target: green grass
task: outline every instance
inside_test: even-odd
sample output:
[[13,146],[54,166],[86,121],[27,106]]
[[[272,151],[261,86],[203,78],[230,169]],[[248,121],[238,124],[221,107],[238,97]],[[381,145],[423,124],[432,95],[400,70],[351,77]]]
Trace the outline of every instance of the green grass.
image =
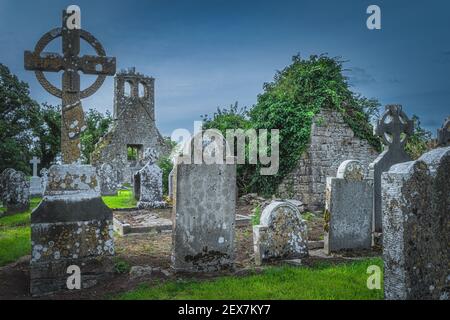
[[[25,212],[0,218],[0,266],[3,266],[14,261],[23,256],[30,254],[31,249],[30,228],[32,210],[41,202],[42,198],[33,198],[30,202],[30,209]],[[119,192],[118,196],[110,196],[102,197],[106,205],[112,209],[125,208],[131,208],[136,207],[136,201],[133,196],[131,191],[123,190]]]
[[119,190],[117,196],[103,196],[102,198],[104,202],[109,208],[114,209],[135,208],[137,204],[137,202],[134,197],[131,191],[129,190]]
[[379,265],[382,269],[382,261],[379,257],[350,263],[336,265],[324,264],[314,268],[300,267],[272,267],[267,269],[261,274],[256,274],[244,277],[224,277],[209,281],[173,281],[152,286],[146,284],[140,285],[137,289],[120,295],[114,298],[124,300],[184,299],[197,300],[201,299],[212,300],[220,299],[231,300],[272,300],[276,299],[315,300],[329,300],[333,299],[342,300],[370,300],[383,299],[383,290],[369,290],[366,285],[368,276],[367,267],[371,265]]

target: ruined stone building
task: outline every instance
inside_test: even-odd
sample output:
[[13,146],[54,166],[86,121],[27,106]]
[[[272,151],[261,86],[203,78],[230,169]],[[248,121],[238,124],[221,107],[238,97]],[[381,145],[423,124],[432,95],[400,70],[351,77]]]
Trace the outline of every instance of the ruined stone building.
[[136,72],[134,68],[117,73],[115,77],[115,84],[113,118],[113,123],[107,134],[98,142],[94,151],[91,155],[91,162],[94,166],[99,167],[104,163],[110,164],[117,173],[117,178],[119,183],[132,183],[133,174],[139,170],[144,166],[143,159],[144,150],[150,148],[155,149],[158,155],[167,154],[171,151],[157,128],[155,123],[154,78],[148,77]]
[[377,151],[367,141],[356,136],[353,131],[345,121],[340,113],[336,111],[327,109],[323,109],[316,116],[311,129],[310,141],[305,152],[302,155],[295,169],[289,174],[284,179],[278,188],[278,193],[285,198],[297,199],[303,202],[310,211],[323,210],[325,202],[325,189],[327,177],[335,177],[339,166],[343,161],[352,159],[361,161],[366,171],[368,166],[378,155]]

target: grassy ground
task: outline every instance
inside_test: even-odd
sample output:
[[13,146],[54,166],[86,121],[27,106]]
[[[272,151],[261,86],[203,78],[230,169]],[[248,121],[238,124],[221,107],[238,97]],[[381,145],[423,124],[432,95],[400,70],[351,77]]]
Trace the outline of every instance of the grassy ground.
[[106,196],[102,197],[103,200],[108,207],[112,209],[129,208],[135,208],[137,204],[137,202],[133,196],[132,192],[129,190],[119,190],[117,196]]
[[[30,205],[30,209],[23,213],[0,218],[0,266],[2,266],[15,261],[21,257],[30,254],[31,249],[30,230],[30,222],[31,212],[40,202],[42,198],[32,198]],[[134,199],[131,191],[124,190],[119,192],[118,196],[113,196],[103,197],[105,204],[112,209],[123,208],[131,208],[136,206],[136,202]]]
[[261,274],[257,274],[245,277],[225,277],[209,281],[175,281],[152,286],[145,284],[130,292],[120,295],[115,299],[132,300],[163,299],[190,299],[197,300],[201,299],[214,300],[219,299],[234,300],[297,299],[295,300],[312,299],[329,300],[334,299],[343,300],[352,299],[374,300],[383,298],[383,290],[369,290],[366,284],[368,276],[367,267],[371,265],[379,265],[382,269],[382,261],[379,257],[350,263],[337,265],[325,264],[315,268],[300,267],[273,267],[266,270]]

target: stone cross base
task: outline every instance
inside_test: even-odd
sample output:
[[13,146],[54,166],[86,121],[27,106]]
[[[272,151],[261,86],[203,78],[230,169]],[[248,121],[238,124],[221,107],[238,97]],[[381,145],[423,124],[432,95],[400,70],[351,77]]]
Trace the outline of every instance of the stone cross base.
[[103,202],[100,196],[100,190],[97,176],[94,167],[86,165],[57,165],[50,168],[48,175],[48,180],[43,200],[33,212],[31,218],[31,229],[32,251],[30,276],[31,280],[30,287],[32,295],[37,296],[68,290],[67,282],[76,283],[67,279],[73,275],[73,271],[68,272],[68,266],[75,266],[80,269],[81,279],[81,289],[88,288],[107,278],[113,274],[114,266],[112,259],[114,255],[113,228],[113,219],[112,212]]
[[43,195],[42,184],[42,180],[40,177],[36,176],[32,176],[30,180],[30,196],[41,196]]

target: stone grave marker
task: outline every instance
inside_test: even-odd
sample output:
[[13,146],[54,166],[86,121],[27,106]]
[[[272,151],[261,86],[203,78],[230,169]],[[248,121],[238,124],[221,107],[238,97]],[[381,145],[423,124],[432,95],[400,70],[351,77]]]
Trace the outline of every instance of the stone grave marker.
[[346,160],[339,166],[336,177],[327,177],[326,195],[324,249],[327,254],[348,249],[370,249],[372,242],[372,229],[373,187],[373,180],[369,179],[364,179],[364,169],[360,161],[354,160]]
[[139,201],[137,205],[138,209],[164,208],[167,204],[163,201],[162,182],[162,171],[156,163],[157,157],[155,150],[151,149],[147,149],[144,154],[144,158],[147,162],[141,170],[137,172],[134,179],[135,183],[135,194]]
[[374,232],[382,232],[381,188],[381,174],[389,170],[392,165],[412,160],[406,152],[404,148],[409,136],[413,134],[413,121],[409,120],[403,111],[401,105],[387,105],[386,110],[382,117],[378,122],[376,129],[376,134],[381,137],[386,148],[369,166],[369,177],[374,180],[373,228]]
[[101,196],[117,196],[118,192],[118,178],[117,171],[113,167],[113,166],[107,163],[103,163],[97,171],[98,177],[99,175],[100,184]]
[[437,143],[439,147],[443,147],[448,146],[450,145],[450,115],[446,120],[443,125],[439,130],[438,128],[437,139]]
[[433,150],[425,154],[418,160],[395,165],[382,176],[383,216],[383,249],[384,271],[384,290],[386,299],[405,299],[409,300],[438,299],[449,300],[450,290],[450,256],[449,252],[450,232],[450,147]]
[[42,182],[41,178],[37,175],[38,169],[38,165],[41,161],[38,158],[34,157],[30,160],[30,164],[32,164],[33,170],[33,175],[30,180],[30,196],[42,196],[43,192],[42,189]]
[[[33,52],[26,51],[24,58],[26,70],[33,70],[40,84],[51,94],[62,99],[62,116],[61,135],[62,165],[54,165],[49,170],[47,183],[43,200],[31,215],[31,230],[32,252],[30,274],[31,281],[30,288],[32,295],[43,295],[67,289],[68,266],[76,266],[80,267],[82,288],[87,288],[112,275],[114,267],[113,217],[112,212],[103,202],[100,195],[100,184],[95,168],[89,165],[81,165],[80,135],[86,129],[81,99],[88,97],[97,91],[103,83],[107,75],[114,75],[116,67],[115,58],[107,57],[101,43],[90,33],[78,27],[69,28],[67,23],[72,13],[64,10],[62,17],[62,27],[51,30],[39,40]],[[53,86],[45,77],[44,72],[62,72],[62,89]],[[47,45],[57,38],[62,38],[62,55],[55,53],[42,53]],[[86,89],[80,91],[80,76],[78,72],[86,74],[97,75],[97,79]],[[96,56],[89,55],[79,56],[81,38],[94,48]]]
[[[29,182],[27,178],[23,172],[9,168],[4,170],[0,177],[1,193],[1,198],[3,205],[6,209],[3,215],[10,215],[18,213],[23,212],[29,209],[30,203],[30,193],[29,189],[30,187]],[[0,212],[0,217],[2,214],[2,212]]]
[[253,227],[253,231],[255,258],[255,264],[260,265],[266,261],[274,259],[296,259],[308,256],[307,227],[306,222],[302,219],[301,214],[297,208],[292,203],[283,201],[274,201],[267,206],[262,212],[259,225]]

